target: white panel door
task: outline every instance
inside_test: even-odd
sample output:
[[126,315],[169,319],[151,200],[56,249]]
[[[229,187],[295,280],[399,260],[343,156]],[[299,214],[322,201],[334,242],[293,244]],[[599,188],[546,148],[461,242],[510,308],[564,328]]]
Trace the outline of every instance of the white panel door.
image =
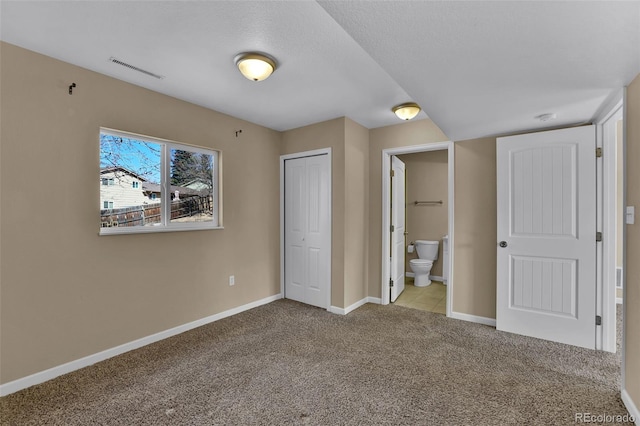
[[595,126],[572,128],[497,139],[497,238],[497,329],[563,343],[595,349],[596,327],[596,187]]
[[308,304],[324,308],[329,308],[330,276],[330,207],[330,168],[328,154],[316,156],[285,160],[285,297]]
[[392,163],[391,168],[392,172],[391,183],[391,197],[392,201],[391,212],[391,222],[392,226],[391,237],[391,275],[393,283],[391,290],[390,299],[393,303],[405,289],[405,214],[406,203],[405,184],[405,164],[395,156],[391,156]]

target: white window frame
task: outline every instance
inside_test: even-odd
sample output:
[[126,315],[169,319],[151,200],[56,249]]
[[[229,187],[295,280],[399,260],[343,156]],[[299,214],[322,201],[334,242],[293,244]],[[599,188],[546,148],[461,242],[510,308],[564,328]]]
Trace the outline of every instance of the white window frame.
[[[137,234],[142,233],[172,232],[201,230],[224,229],[222,222],[222,152],[218,150],[191,145],[154,137],[107,128],[101,127],[100,134],[105,134],[157,144],[161,146],[160,170],[161,182],[161,222],[152,226],[106,227],[99,227],[99,235]],[[171,208],[171,187],[170,180],[171,160],[170,156],[171,150],[181,150],[213,156],[213,199],[214,205],[212,221],[202,222],[170,222]]]

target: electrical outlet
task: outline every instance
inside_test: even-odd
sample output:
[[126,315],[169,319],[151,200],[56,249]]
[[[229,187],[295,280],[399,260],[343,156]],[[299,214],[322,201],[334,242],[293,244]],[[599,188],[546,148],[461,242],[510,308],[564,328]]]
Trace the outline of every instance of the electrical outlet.
[[233,286],[235,283],[235,277],[236,276],[232,275],[230,276],[229,277],[229,286]]

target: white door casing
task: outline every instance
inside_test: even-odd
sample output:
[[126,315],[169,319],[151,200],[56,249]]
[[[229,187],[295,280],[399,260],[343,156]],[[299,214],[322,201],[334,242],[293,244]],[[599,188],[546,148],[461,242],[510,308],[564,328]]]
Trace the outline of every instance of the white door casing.
[[[453,311],[453,297],[455,282],[455,272],[453,266],[455,262],[455,249],[456,245],[454,216],[455,206],[455,149],[453,141],[444,141],[392,148],[383,149],[381,157],[382,199],[380,204],[382,220],[381,227],[381,235],[382,243],[380,247],[381,251],[380,264],[381,274],[380,278],[381,290],[380,304],[387,305],[390,301],[389,283],[391,276],[391,264],[386,260],[390,258],[391,236],[389,229],[391,225],[391,208],[391,180],[390,176],[391,156],[396,155],[407,154],[439,150],[447,150],[448,156],[448,219],[449,253],[449,267],[446,309],[447,316],[459,319],[476,321],[477,317],[473,317]],[[489,320],[491,326],[495,325],[495,320]]]
[[588,348],[595,348],[596,326],[596,210],[595,126],[580,127],[501,138],[497,139],[497,228],[498,232],[497,261],[497,329]]
[[601,272],[595,277],[602,281],[597,283],[597,291],[598,303],[595,308],[602,317],[602,326],[597,329],[596,348],[615,353],[617,348],[616,339],[616,286],[617,264],[616,260],[617,234],[617,225],[621,219],[621,213],[617,204],[617,172],[618,168],[617,141],[617,121],[623,118],[622,92],[619,98],[610,109],[605,109],[597,123],[596,138],[596,144],[602,148],[604,154],[596,161],[596,167],[598,179],[597,191],[597,213],[598,221],[597,226],[603,233],[603,242],[598,245],[597,258],[597,266],[601,267]]
[[331,212],[330,193],[330,161],[328,155],[316,155],[307,157],[287,159],[284,162],[284,208],[285,212],[284,225],[285,232],[284,251],[284,296],[289,299],[328,309],[331,279],[330,252],[331,234],[330,217]]
[[391,238],[392,245],[391,250],[391,275],[393,283],[390,290],[390,301],[394,302],[404,290],[405,262],[405,211],[406,207],[405,180],[405,164],[395,156],[391,156],[391,168],[392,172],[391,181],[391,196],[392,200],[391,209],[391,221],[392,225]]

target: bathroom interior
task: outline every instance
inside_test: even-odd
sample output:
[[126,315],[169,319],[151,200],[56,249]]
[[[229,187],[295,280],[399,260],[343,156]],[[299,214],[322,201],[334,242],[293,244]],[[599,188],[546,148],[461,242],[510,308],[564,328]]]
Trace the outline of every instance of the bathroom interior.
[[[448,150],[438,150],[417,153],[398,155],[399,159],[405,163],[406,183],[406,222],[405,253],[405,289],[393,304],[410,308],[442,314],[446,314],[447,277],[448,247]],[[421,252],[420,258],[417,251]]]

